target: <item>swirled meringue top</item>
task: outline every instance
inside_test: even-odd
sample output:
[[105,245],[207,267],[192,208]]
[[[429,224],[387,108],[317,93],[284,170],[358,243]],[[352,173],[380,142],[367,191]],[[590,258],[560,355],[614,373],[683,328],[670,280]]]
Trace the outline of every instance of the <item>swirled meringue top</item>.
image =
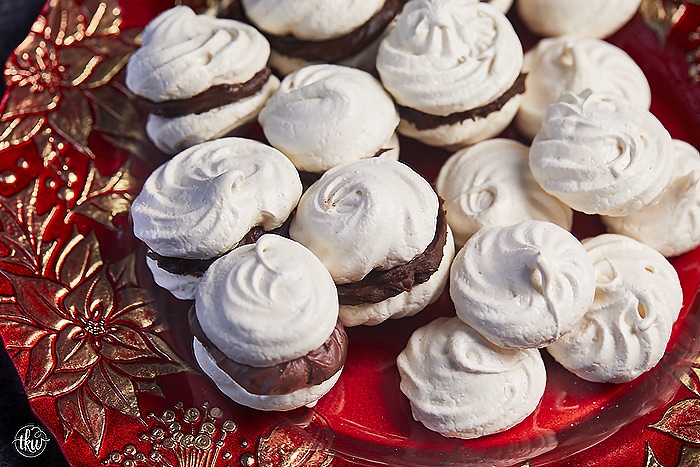
[[338,315],[338,302],[336,288],[326,269],[310,251],[294,241],[272,234],[265,234],[255,243],[240,247],[214,262],[204,275],[195,295],[195,310],[202,330],[216,347],[236,362],[253,366],[270,366],[303,356],[322,345],[336,326]]
[[141,47],[134,52],[126,66],[126,86],[136,94],[156,102],[193,97],[215,85],[243,83],[267,66],[270,50],[269,43],[261,33],[251,26],[235,20],[217,18],[207,15],[197,15],[187,6],[178,6],[165,11],[152,20],[143,31]]
[[650,246],[668,257],[684,253],[700,245],[700,154],[696,148],[682,140],[673,140],[674,149],[672,153],[673,179],[656,203],[644,207],[626,216],[620,217],[602,217],[603,221],[610,232],[624,234]]
[[523,71],[528,73],[526,80],[526,88],[516,120],[519,128],[530,138],[534,137],[540,127],[548,106],[559,98],[566,91],[580,93],[587,89],[599,92],[615,93],[624,97],[631,103],[641,109],[648,110],[651,102],[651,91],[643,71],[625,51],[603,40],[566,36],[543,40],[525,54]]
[[585,380],[600,382],[625,382],[633,379],[654,366],[663,355],[671,333],[672,327],[680,312],[683,297],[678,275],[670,263],[657,251],[629,237],[615,234],[605,234],[582,241],[593,262],[596,276],[596,293],[593,305],[572,331],[548,347],[548,351],[566,368]]
[[504,227],[485,227],[474,234],[456,256],[451,268],[450,291],[459,318],[497,345],[508,348],[544,347],[572,329],[588,309],[593,300],[595,289],[595,278],[592,263],[582,245],[571,233],[549,222],[531,220]]
[[567,92],[548,108],[542,127],[533,141],[530,151],[530,167],[535,178],[544,190],[561,200],[576,210],[591,214],[622,216],[653,202],[667,186],[671,177],[672,167],[671,163],[672,141],[668,132],[655,116],[649,112],[635,108],[623,98],[613,94],[585,91],[578,95]]
[[574,35],[582,37],[602,38],[612,34],[631,19],[640,6],[641,0],[588,0],[584,2],[577,0],[519,0],[516,4],[519,15],[527,27],[533,32],[539,35],[546,36]]
[[382,82],[399,104],[419,110],[429,114],[443,116],[479,107],[492,101],[510,88],[520,73],[523,61],[523,53],[520,41],[509,20],[492,6],[470,0],[414,0],[406,4],[395,25],[379,47],[376,66]]
[[194,259],[212,258],[226,252],[236,245],[253,226],[262,225],[267,231],[276,228],[286,220],[301,196],[302,187],[298,172],[288,158],[274,148],[253,140],[229,137],[199,144],[179,153],[152,173],[144,184],[141,192],[133,202],[131,210],[135,235],[154,251],[163,256]]
[[425,179],[406,165],[397,161],[379,158],[371,158],[340,165],[329,170],[303,194],[290,228],[290,236],[305,245],[318,256],[331,273],[336,283],[346,283],[358,281],[374,269],[384,270],[409,261],[426,249],[434,237],[439,206],[437,195]]
[[285,77],[276,93],[269,99],[258,117],[265,135],[270,143],[289,157],[298,169],[310,172],[322,172],[338,164],[374,156],[394,133],[399,121],[398,113],[391,98],[376,79],[368,73],[354,68],[327,64],[319,64],[305,67]]
[[241,0],[247,17],[258,27],[265,32],[276,35],[291,35],[298,39],[309,40],[326,40],[344,35],[361,26],[379,11],[384,4],[385,0],[307,0],[302,2],[287,0]]
[[476,231],[485,226],[508,225],[531,219],[550,221],[567,230],[571,230],[573,213],[571,209],[562,202],[543,191],[532,176],[528,164],[529,147],[511,139],[496,139],[484,141],[460,150],[453,154],[441,167],[436,182],[437,193],[444,199],[448,222],[455,236],[455,241],[458,246],[463,245]]
[[449,437],[469,439],[503,431],[519,423],[535,410],[544,392],[546,381],[546,372],[540,352],[535,349],[504,349],[493,345],[457,318],[442,317],[416,330],[411,337],[406,347],[397,358],[397,365],[401,377],[400,388],[410,401],[413,417],[430,429]]

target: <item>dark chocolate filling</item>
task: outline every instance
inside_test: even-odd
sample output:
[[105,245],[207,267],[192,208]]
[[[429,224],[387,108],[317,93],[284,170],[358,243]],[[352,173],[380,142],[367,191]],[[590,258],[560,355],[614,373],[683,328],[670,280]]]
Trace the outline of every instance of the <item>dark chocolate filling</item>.
[[271,75],[271,69],[267,67],[257,73],[249,80],[243,83],[215,85],[197,95],[187,98],[156,102],[142,97],[138,98],[140,105],[146,112],[166,118],[171,118],[191,114],[200,114],[215,108],[230,104],[253,95],[260,91]]
[[[151,250],[147,251],[147,257],[157,262],[160,268],[173,274],[182,275],[190,275],[196,277],[201,277],[208,268],[219,256],[206,259],[188,259],[173,257],[162,256]],[[255,243],[265,232],[262,226],[255,226],[233,247],[235,248],[247,244]]]
[[233,380],[250,393],[260,395],[280,395],[289,394],[297,390],[317,385],[327,380],[335,374],[345,363],[347,351],[347,336],[341,323],[337,323],[329,338],[319,347],[301,357],[275,365],[267,367],[257,367],[239,363],[226,356],[218,347],[210,341],[203,331],[197,317],[194,306],[189,310],[189,323],[193,334],[205,348],[220,369],[228,374]]
[[443,201],[440,197],[440,206],[437,219],[435,236],[424,252],[414,258],[410,261],[387,270],[375,270],[366,275],[361,281],[337,285],[339,301],[341,305],[356,305],[368,303],[377,303],[406,291],[411,290],[413,286],[426,282],[438,269],[443,257],[443,251],[447,238],[447,225],[446,216],[443,206]]
[[446,116],[442,116],[425,113],[419,110],[396,104],[401,118],[411,123],[419,130],[424,130],[433,129],[444,125],[448,125],[458,123],[468,119],[474,120],[486,117],[493,112],[500,110],[514,96],[525,92],[525,82],[526,74],[521,73],[510,88],[500,96],[493,101],[483,106],[460,112],[456,112]]
[[[300,40],[291,35],[280,36],[269,34],[263,31],[273,49],[286,56],[298,58],[310,61],[320,61],[330,63],[334,63],[346,58],[353,56],[365,48],[381,35],[387,26],[401,9],[401,4],[399,0],[387,0],[379,11],[360,27],[342,36],[330,39],[318,41]],[[343,14],[339,10],[338,14]]]

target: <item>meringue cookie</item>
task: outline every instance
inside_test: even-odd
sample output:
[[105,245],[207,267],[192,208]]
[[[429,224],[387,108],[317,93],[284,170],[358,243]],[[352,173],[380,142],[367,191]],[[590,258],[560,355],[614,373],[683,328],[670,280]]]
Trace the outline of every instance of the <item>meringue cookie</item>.
[[700,243],[700,153],[695,147],[681,140],[674,140],[672,155],[673,176],[670,183],[656,203],[644,207],[624,217],[601,217],[610,232],[627,235],[655,249],[667,257],[683,254],[697,247]]
[[518,0],[516,7],[519,15],[528,29],[536,34],[543,36],[550,36],[573,35],[582,37],[603,38],[608,36],[615,32],[625,24],[633,17],[640,5],[641,0],[594,0],[583,2],[579,0]]
[[596,290],[595,299],[590,309],[572,330],[547,348],[550,354],[568,370],[588,381],[620,383],[630,381],[656,365],[663,355],[671,334],[672,327],[679,314],[682,305],[683,295],[678,276],[674,268],[659,252],[629,237],[615,234],[605,234],[582,241],[593,262],[596,275]]
[[[436,222],[440,208],[436,193],[423,177],[401,162],[379,158],[371,158],[343,164],[330,169],[303,194],[290,226],[290,237],[306,246],[317,255],[330,272],[337,285],[359,282],[372,271],[383,271],[403,265],[423,253],[436,237]],[[399,300],[388,313],[383,311],[376,313],[385,318],[396,313],[414,314],[425,306],[424,299],[419,300],[417,309],[413,300]],[[447,279],[444,268],[430,275],[430,279],[440,278],[429,283],[431,299],[437,298]],[[372,308],[388,305],[380,302],[368,304],[363,313],[369,313]],[[352,323],[362,322],[364,318],[356,316],[358,309],[353,309]],[[426,290],[405,290],[401,294],[415,293],[425,296]],[[340,306],[341,321],[347,325],[344,306]],[[442,251],[450,254],[449,237]],[[412,307],[399,308],[407,303],[414,303]]]
[[595,278],[592,263],[580,242],[569,232],[549,222],[532,220],[505,227],[485,227],[474,234],[456,256],[451,269],[449,289],[458,317],[496,345],[506,348],[525,348],[544,347],[571,330],[586,312],[593,301],[595,289]]
[[625,51],[603,40],[565,36],[540,40],[536,47],[528,51],[524,57],[523,72],[527,73],[526,86],[515,121],[516,126],[520,133],[531,140],[539,130],[548,106],[556,101],[566,90],[577,94],[588,88],[596,92],[606,92],[618,94],[640,109],[649,110],[651,99],[651,91],[647,80],[642,70]]
[[[322,0],[306,1],[302,3],[288,0],[242,0],[242,6],[250,22],[262,31],[273,43],[270,60],[271,65],[280,75],[285,75],[305,66],[320,63],[336,63],[347,66],[357,67],[370,71],[374,65],[376,50],[386,28],[399,9],[401,4],[394,0],[353,0],[349,2],[336,0]],[[316,50],[304,52],[300,50],[310,44],[316,44]],[[325,50],[330,48],[335,59],[324,59]],[[284,42],[285,50],[277,50],[274,45],[283,46],[278,42]],[[343,40],[357,35],[359,45],[352,40]],[[301,46],[293,47],[294,41],[298,41]]]
[[[238,364],[261,368],[271,367],[302,357],[323,345],[336,327],[338,319],[338,298],[333,280],[321,262],[307,249],[298,243],[280,236],[269,234],[262,236],[256,243],[240,247],[214,262],[206,272],[196,291],[194,313],[201,331],[216,349]],[[259,409],[272,410],[287,410],[312,403],[332,387],[340,373],[340,368],[322,383],[283,394],[252,394],[244,389],[221,367],[208,349],[203,346],[195,330],[195,354],[204,371],[209,373],[220,388],[236,401]]]
[[505,14],[509,11],[513,3],[513,0],[488,0],[488,3],[495,8],[501,12]]
[[[469,0],[416,0],[407,3],[398,17],[395,25],[380,45],[376,65],[382,83],[400,106],[401,122],[399,132],[433,145],[454,147],[473,143],[500,133],[512,120],[519,104],[519,94],[504,99],[499,109],[472,117],[467,116],[456,123],[445,119],[469,111],[474,111],[506,95],[513,87],[521,71],[523,56],[521,43],[509,20],[500,12],[490,5]],[[446,122],[438,125],[424,125],[408,115],[416,111]]]
[[398,159],[398,141],[395,130],[399,122],[398,113],[391,98],[382,87],[378,80],[366,72],[353,68],[336,65],[322,64],[308,66],[286,76],[283,80],[280,87],[268,101],[260,113],[259,122],[268,141],[287,156],[300,171],[319,173],[339,164],[373,156],[387,150],[395,154],[394,158]]
[[[143,31],[141,47],[133,53],[126,67],[126,85],[135,94],[154,103],[162,103],[186,100],[200,95],[214,86],[246,83],[261,71],[266,69],[270,51],[269,43],[255,28],[242,22],[205,15],[197,15],[190,7],[178,6],[165,11],[152,20]],[[269,96],[279,86],[279,80],[271,74],[261,89],[245,99],[240,109],[231,109],[236,103],[228,103],[225,109],[212,108],[192,113],[178,111],[178,116],[157,117],[148,125],[147,132],[161,150],[170,153],[177,152],[187,146],[225,135],[253,120]],[[198,138],[194,130],[178,138],[178,131],[187,130],[188,125],[194,125],[196,131],[208,131]],[[174,136],[180,140],[167,144],[163,142]],[[172,123],[166,121],[172,118],[177,121]]]
[[502,349],[490,343],[459,319],[442,317],[415,331],[409,340],[407,346],[397,358],[397,366],[401,377],[400,388],[409,400],[413,417],[429,429],[448,437],[470,439],[504,431],[520,423],[536,409],[544,393],[546,382],[546,371],[541,355],[537,349]]
[[[227,252],[237,245],[252,228],[259,225],[269,232],[283,224],[297,204],[302,191],[299,175],[292,163],[279,151],[257,141],[240,138],[224,138],[194,146],[178,154],[156,169],[145,182],[140,193],[132,203],[131,212],[134,234],[159,256],[197,260],[214,258]],[[182,286],[191,291],[191,286],[172,282],[184,281],[188,283],[193,279],[176,274],[158,283],[172,291]]]
[[523,144],[510,139],[490,139],[462,149],[451,155],[441,167],[436,180],[436,188],[439,195],[444,199],[448,222],[454,234],[457,248],[461,248],[476,231],[485,226],[498,226],[515,224],[525,220],[547,220],[567,230],[571,230],[573,215],[572,210],[557,199],[544,192],[533,178],[528,165],[529,148]]
[[590,214],[623,216],[654,202],[670,182],[672,167],[671,163],[672,141],[668,132],[654,115],[647,111],[633,107],[626,99],[614,94],[596,93],[587,90],[578,95],[567,92],[548,108],[541,130],[537,134],[530,148],[530,168],[535,178],[545,191],[563,201],[575,210]]

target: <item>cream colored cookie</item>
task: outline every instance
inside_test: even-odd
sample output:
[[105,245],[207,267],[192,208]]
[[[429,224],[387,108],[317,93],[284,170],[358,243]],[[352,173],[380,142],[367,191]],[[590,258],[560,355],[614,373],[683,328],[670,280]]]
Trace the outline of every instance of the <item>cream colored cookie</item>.
[[537,348],[546,346],[571,330],[587,311],[593,300],[595,289],[595,278],[591,261],[580,242],[569,232],[549,222],[531,220],[508,226],[485,227],[474,234],[456,256],[451,268],[449,289],[458,317],[496,345],[507,348]]
[[546,371],[541,355],[537,349],[505,349],[495,346],[459,319],[442,317],[416,330],[397,359],[401,390],[409,400],[413,417],[427,428],[448,437],[470,439],[504,431],[518,424],[536,409],[544,393],[546,382]]
[[496,138],[478,143],[460,150],[450,156],[440,169],[436,182],[437,193],[445,200],[447,219],[454,234],[457,248],[461,248],[471,236],[482,227],[514,224],[526,220],[548,220],[567,230],[571,230],[573,214],[571,209],[562,202],[543,191],[532,176],[528,164],[529,148],[523,144],[513,140]]
[[552,356],[567,369],[582,378],[590,381],[620,383],[632,380],[655,366],[663,356],[671,334],[672,327],[678,316],[682,305],[683,295],[678,276],[671,264],[656,250],[626,236],[614,234],[603,234],[582,242],[593,262],[596,276],[596,288],[595,299],[590,309],[571,331],[546,348]]

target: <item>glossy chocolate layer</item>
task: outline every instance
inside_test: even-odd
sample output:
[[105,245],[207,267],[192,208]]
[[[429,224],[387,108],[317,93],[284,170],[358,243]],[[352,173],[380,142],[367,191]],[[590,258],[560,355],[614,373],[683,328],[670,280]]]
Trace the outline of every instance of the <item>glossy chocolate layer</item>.
[[[162,269],[173,274],[184,275],[189,275],[197,277],[201,277],[208,268],[219,256],[206,259],[188,259],[162,256],[149,249],[146,256],[157,262],[158,266]],[[255,243],[265,232],[262,226],[255,226],[233,247],[235,248],[246,244]]]
[[499,97],[486,105],[460,112],[453,113],[447,116],[443,116],[428,114],[415,109],[396,104],[401,118],[411,123],[419,130],[427,130],[436,128],[445,125],[455,124],[468,119],[476,120],[478,118],[485,118],[491,113],[500,110],[510,99],[516,95],[524,93],[525,89],[525,82],[526,74],[521,73],[511,87]]
[[381,9],[363,25],[345,35],[330,39],[319,41],[310,41],[298,39],[290,35],[278,36],[263,32],[270,43],[271,47],[282,55],[312,61],[318,61],[330,63],[334,63],[357,54],[379,37],[401,8],[401,2],[397,0],[387,0]]
[[367,303],[377,303],[406,291],[410,291],[414,285],[426,282],[438,269],[443,257],[443,251],[447,238],[447,222],[442,199],[440,199],[440,208],[438,214],[435,236],[425,251],[408,262],[387,270],[376,270],[369,273],[360,281],[352,283],[337,285],[339,301],[341,305],[357,305]]
[[327,380],[340,370],[345,363],[347,351],[347,336],[341,323],[337,323],[329,338],[319,347],[301,357],[269,367],[256,367],[239,363],[228,357],[208,339],[202,329],[193,306],[189,313],[189,323],[193,334],[207,350],[220,369],[227,373],[233,380],[251,394],[264,395],[280,395],[289,394],[300,389],[315,386]]
[[146,112],[166,118],[171,118],[191,114],[200,114],[215,108],[230,104],[251,96],[260,91],[271,76],[271,69],[267,67],[257,73],[249,80],[243,83],[225,84],[213,86],[201,93],[189,98],[156,102],[139,96],[139,104]]

